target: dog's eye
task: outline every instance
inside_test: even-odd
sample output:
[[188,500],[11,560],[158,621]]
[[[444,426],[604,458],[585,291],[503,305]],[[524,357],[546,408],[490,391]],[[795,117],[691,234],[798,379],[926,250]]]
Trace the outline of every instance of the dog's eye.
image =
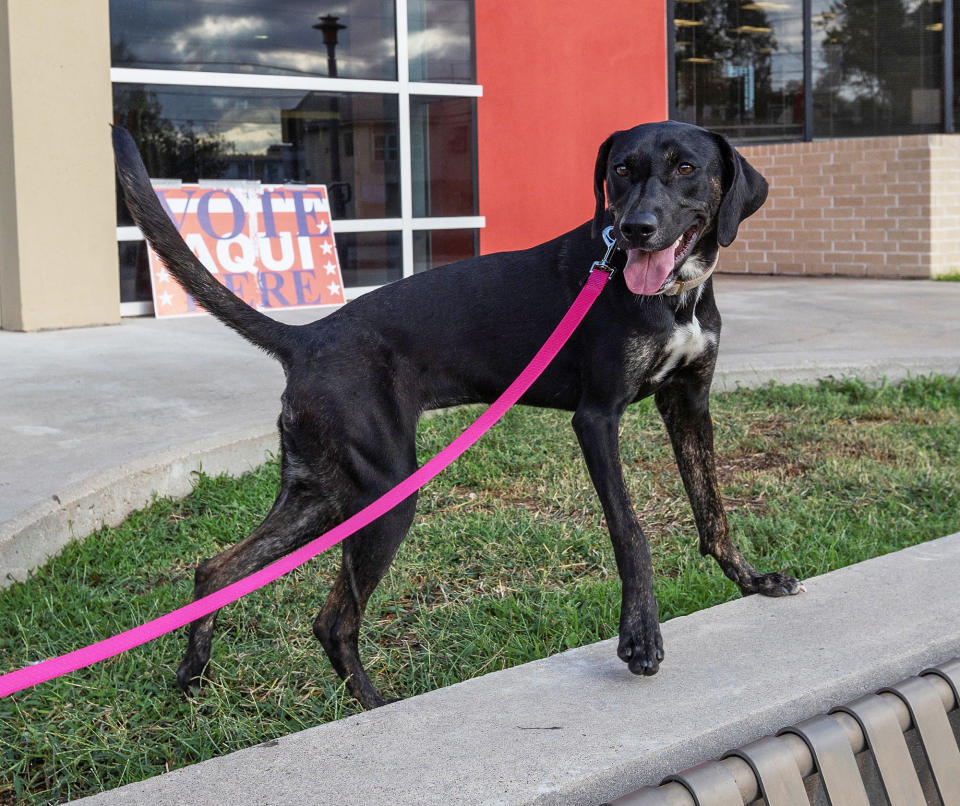
[[692,174],[695,170],[694,166],[688,163],[681,163],[677,168],[678,174],[685,176]]
[[630,173],[629,169],[625,164],[619,164],[615,166],[614,170],[617,175],[621,177],[627,177]]

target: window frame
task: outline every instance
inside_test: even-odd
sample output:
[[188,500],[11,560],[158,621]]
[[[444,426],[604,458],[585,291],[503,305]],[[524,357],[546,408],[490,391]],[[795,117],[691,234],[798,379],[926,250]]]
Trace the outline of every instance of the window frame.
[[[953,67],[954,55],[954,0],[942,0],[943,28],[943,71],[941,76],[942,110],[941,133],[955,134],[954,88],[955,84]],[[837,139],[818,137],[814,129],[813,114],[813,93],[807,90],[812,86],[813,66],[812,59],[813,37],[811,0],[802,0],[803,28],[803,73],[804,103],[801,142],[809,142],[819,139]],[[668,93],[668,112],[671,119],[677,118],[677,81],[675,55],[676,32],[675,17],[675,0],[666,0],[666,46]],[[799,142],[795,140],[772,139],[767,141],[751,140],[751,144],[786,142]]]
[[[395,0],[397,80],[383,80],[338,78],[111,67],[110,73],[111,85],[122,84],[187,86],[212,88],[267,89],[348,93],[372,93],[398,96],[399,119],[398,123],[401,202],[401,215],[397,218],[367,219],[340,219],[333,222],[334,233],[383,232],[400,231],[402,240],[402,277],[412,276],[414,272],[414,232],[426,230],[471,229],[477,232],[486,226],[485,216],[413,217],[413,191],[410,100],[414,96],[439,96],[479,99],[483,94],[483,85],[433,82],[414,82],[409,80],[408,0]],[[153,314],[151,302],[120,302],[121,317]],[[144,240],[136,226],[117,226],[117,243]],[[355,286],[344,289],[348,301],[372,290],[378,286]],[[475,155],[473,164],[475,207],[478,211],[478,167]],[[476,156],[476,115],[474,115],[471,149]],[[476,76],[476,41],[470,47]],[[475,13],[471,2],[471,21]]]

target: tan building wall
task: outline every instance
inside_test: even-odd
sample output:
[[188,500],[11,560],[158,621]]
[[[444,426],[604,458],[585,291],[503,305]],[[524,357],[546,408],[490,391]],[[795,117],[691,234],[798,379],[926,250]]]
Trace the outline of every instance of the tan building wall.
[[0,0],[0,327],[17,331],[119,322],[119,294],[114,179],[109,130],[112,115],[108,0]]
[[960,273],[960,136],[937,135],[930,137],[931,149],[931,167],[932,183],[931,202],[933,217],[931,226],[932,276]]
[[771,190],[766,205],[742,225],[737,241],[723,253],[719,269],[726,272],[926,278],[960,269],[960,136],[934,135],[854,139],[741,147],[742,155],[767,178]]

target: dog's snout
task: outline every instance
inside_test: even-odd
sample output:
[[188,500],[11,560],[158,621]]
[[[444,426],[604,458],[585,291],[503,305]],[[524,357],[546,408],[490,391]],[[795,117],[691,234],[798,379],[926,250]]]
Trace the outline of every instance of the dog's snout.
[[626,220],[621,223],[620,228],[624,237],[631,241],[642,241],[647,240],[652,237],[657,230],[659,223],[657,217],[654,213],[646,212],[639,212],[632,215]]

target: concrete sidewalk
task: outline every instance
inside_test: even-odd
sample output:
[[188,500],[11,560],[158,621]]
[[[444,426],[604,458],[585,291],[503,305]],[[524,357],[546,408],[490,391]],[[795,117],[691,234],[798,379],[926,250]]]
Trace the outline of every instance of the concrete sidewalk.
[[[135,319],[116,327],[23,334],[0,331],[0,557],[0,583],[22,576],[73,535],[84,536],[102,523],[115,523],[150,500],[152,493],[179,495],[189,491],[192,471],[201,465],[209,472],[239,472],[260,463],[276,447],[275,424],[284,379],[280,366],[212,319],[167,320]],[[724,326],[715,391],[769,382],[809,381],[831,375],[899,379],[910,373],[960,373],[960,283],[724,276],[715,280]],[[318,317],[316,310],[282,314],[284,321],[299,323]]]

